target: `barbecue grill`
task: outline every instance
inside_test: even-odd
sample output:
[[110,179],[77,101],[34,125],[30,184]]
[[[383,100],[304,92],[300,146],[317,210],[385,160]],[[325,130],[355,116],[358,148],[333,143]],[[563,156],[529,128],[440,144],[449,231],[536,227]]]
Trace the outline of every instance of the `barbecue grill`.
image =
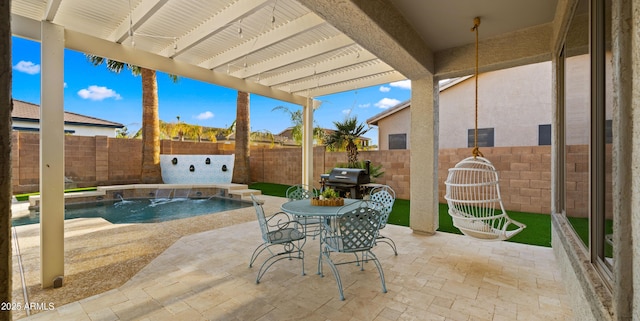
[[367,169],[345,168],[335,168],[327,175],[321,175],[321,184],[325,187],[329,187],[341,193],[341,195],[352,198],[362,198],[362,190],[360,185],[370,183],[369,166],[370,161],[366,161]]

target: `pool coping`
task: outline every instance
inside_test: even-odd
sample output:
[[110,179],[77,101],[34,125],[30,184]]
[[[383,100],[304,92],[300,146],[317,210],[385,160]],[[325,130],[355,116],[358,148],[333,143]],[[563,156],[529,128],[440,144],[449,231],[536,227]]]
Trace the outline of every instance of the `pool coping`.
[[[226,183],[219,183],[215,184],[135,184],[102,186],[98,186],[96,191],[90,191],[67,193],[64,194],[65,204],[94,202],[99,201],[106,201],[123,199],[142,198],[153,198],[157,189],[190,189],[189,197],[200,197],[220,196],[235,199],[248,200],[249,194],[260,195],[262,191],[249,189],[246,184]],[[39,209],[41,195],[33,195],[29,197],[29,210],[35,210]]]

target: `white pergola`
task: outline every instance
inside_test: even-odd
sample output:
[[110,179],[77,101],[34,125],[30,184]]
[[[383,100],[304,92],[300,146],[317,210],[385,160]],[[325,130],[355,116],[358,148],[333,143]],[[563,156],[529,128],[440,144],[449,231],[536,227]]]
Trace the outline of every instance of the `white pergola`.
[[51,287],[55,278],[64,276],[64,206],[63,189],[64,167],[63,92],[64,48],[71,49],[300,105],[304,114],[303,183],[313,182],[312,111],[317,106],[314,97],[407,79],[412,80],[411,137],[411,227],[415,232],[434,233],[438,227],[437,144],[438,123],[437,80],[471,74],[474,66],[474,35],[469,30],[476,16],[482,17],[480,71],[487,71],[551,59],[552,41],[559,29],[554,22],[567,13],[565,0],[459,0],[453,1],[423,0],[115,0],[12,0],[12,34],[41,42],[42,77],[40,159],[42,287]]

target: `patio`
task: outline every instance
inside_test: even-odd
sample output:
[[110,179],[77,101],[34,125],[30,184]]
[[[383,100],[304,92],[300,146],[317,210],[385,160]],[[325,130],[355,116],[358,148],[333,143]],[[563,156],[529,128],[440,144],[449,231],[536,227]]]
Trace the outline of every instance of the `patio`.
[[[315,274],[318,249],[314,240],[309,239],[305,247],[307,275],[301,276],[298,262],[281,261],[272,267],[258,285],[254,283],[257,268],[247,268],[248,260],[260,237],[253,208],[189,219],[189,226],[199,229],[203,222],[208,222],[203,233],[173,225],[163,231],[184,235],[119,287],[64,305],[56,305],[54,310],[37,313],[24,320],[283,320],[287,319],[330,320],[570,320],[574,318],[552,249],[506,242],[484,243],[453,234],[438,233],[434,236],[425,236],[414,233],[409,228],[389,225],[383,231],[397,242],[400,254],[396,257],[388,246],[382,245],[374,249],[384,268],[388,293],[381,293],[377,272],[372,264],[366,264],[364,273],[352,266],[340,266],[345,289],[346,301],[340,301],[334,277],[327,268],[324,279]],[[80,262],[73,263],[68,252],[75,247],[74,242],[83,242],[76,236],[83,235],[106,250],[114,244],[125,243],[129,246],[109,255],[134,254],[139,243],[118,238],[135,237],[135,233],[115,233],[130,226],[96,228],[75,224],[74,234],[66,233],[67,262],[69,271],[77,269]],[[17,229],[22,256],[37,255],[38,236],[31,235],[33,246],[21,234],[25,229]],[[266,213],[275,212],[286,199],[261,195],[264,200]],[[99,273],[102,275],[88,274],[97,287],[103,280],[114,278],[116,273]],[[98,230],[113,230],[109,243],[91,236]],[[118,271],[117,266],[111,266],[112,271]],[[87,256],[82,261],[92,261]],[[29,279],[38,282],[38,277]]]

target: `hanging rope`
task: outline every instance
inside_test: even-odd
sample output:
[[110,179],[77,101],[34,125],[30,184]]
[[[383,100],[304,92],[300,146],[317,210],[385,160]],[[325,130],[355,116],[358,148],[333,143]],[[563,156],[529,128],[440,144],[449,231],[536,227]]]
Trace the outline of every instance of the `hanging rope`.
[[478,144],[478,86],[479,52],[478,54],[479,40],[478,31],[480,23],[480,18],[477,16],[474,20],[474,25],[471,29],[472,32],[475,31],[475,70],[474,74],[475,82],[475,119],[474,142],[474,148],[472,152],[474,158],[479,156],[484,158],[484,155],[479,151]]

